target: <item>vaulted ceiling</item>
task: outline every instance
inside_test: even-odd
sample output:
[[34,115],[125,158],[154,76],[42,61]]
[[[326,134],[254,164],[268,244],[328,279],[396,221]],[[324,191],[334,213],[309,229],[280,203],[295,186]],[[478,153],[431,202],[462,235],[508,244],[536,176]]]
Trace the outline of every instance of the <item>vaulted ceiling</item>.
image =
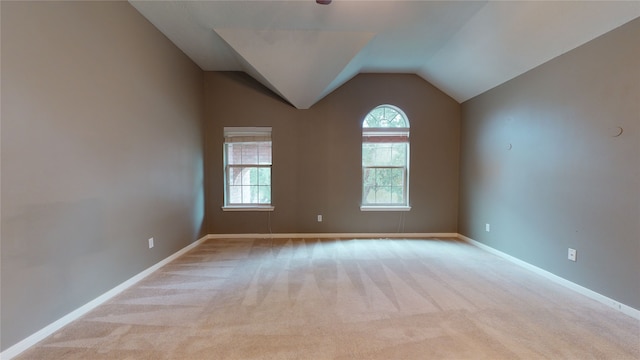
[[574,48],[631,20],[640,16],[640,1],[423,1],[335,0],[329,5],[319,5],[313,0],[269,1],[145,1],[130,0],[131,4],[205,71],[244,71],[296,107],[305,110],[359,73],[415,73],[458,101],[463,102]]

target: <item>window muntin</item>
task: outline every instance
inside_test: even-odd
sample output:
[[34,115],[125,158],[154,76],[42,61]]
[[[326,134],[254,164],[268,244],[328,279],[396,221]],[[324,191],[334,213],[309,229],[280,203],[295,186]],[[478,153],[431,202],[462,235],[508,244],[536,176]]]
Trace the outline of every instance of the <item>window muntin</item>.
[[409,203],[409,181],[409,121],[400,109],[390,105],[381,105],[372,110],[363,120],[362,161],[362,204],[361,209],[365,210],[378,209],[408,209]]
[[233,208],[254,209],[267,208],[272,209],[271,204],[272,147],[271,136],[271,128],[225,128],[224,158],[225,170],[225,208]]
[[405,114],[398,108],[388,105],[382,105],[377,107],[367,114],[363,122],[363,128],[409,128],[409,124]]

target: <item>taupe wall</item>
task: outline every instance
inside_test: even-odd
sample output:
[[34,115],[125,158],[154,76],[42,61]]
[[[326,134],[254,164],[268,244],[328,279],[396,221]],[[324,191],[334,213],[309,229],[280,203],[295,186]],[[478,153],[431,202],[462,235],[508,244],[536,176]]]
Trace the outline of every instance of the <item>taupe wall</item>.
[[[635,308],[640,309],[640,65],[640,20],[636,20],[463,104],[460,209],[460,232],[470,237]],[[578,249],[578,262],[567,261],[568,247]],[[485,232],[485,223],[491,223],[491,233]],[[625,131],[616,138],[617,127],[622,127]]]
[[[297,110],[242,73],[204,73],[188,59],[126,2],[1,2],[1,7],[2,75],[1,172],[1,345],[3,350],[208,233],[403,232],[459,232],[631,306],[640,309],[640,191],[640,78],[639,19],[466,103],[462,106],[415,75],[367,74],[357,76],[308,110]],[[360,212],[361,120],[370,109],[384,102],[402,107],[411,121],[411,212]],[[273,126],[274,147],[273,199],[276,210],[271,213],[223,212],[222,129],[226,126]],[[578,248],[578,263],[566,261],[566,247]],[[155,249],[147,249],[147,238],[155,237]],[[619,125],[625,130],[620,137],[612,137]],[[483,232],[485,222],[493,225],[490,233]],[[316,214],[324,214],[325,222],[317,223]]]
[[[5,349],[194,241],[203,233],[203,179],[202,162],[203,72],[126,2],[13,2],[1,1],[2,78],[1,187],[2,194],[1,263],[1,350]],[[155,248],[148,249],[146,240],[155,236]]]
[[[208,233],[269,233],[269,215],[271,219],[271,231],[277,233],[348,232],[457,232],[459,134],[460,105],[416,75],[367,74],[359,75],[307,110],[298,110],[285,103],[242,73],[226,72],[207,72],[205,76],[206,116],[206,141],[205,160]],[[410,212],[361,212],[359,208],[361,197],[361,120],[375,106],[386,103],[396,105],[404,110],[411,124]],[[273,203],[276,209],[271,214],[264,212],[223,212],[223,130],[224,126],[273,126]],[[324,222],[317,223],[316,214],[324,214]]]

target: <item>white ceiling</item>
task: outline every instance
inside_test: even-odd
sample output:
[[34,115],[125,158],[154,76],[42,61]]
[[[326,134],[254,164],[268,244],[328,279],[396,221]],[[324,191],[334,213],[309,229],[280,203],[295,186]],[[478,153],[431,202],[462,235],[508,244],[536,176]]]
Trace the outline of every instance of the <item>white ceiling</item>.
[[307,109],[359,73],[416,73],[461,103],[568,51],[635,18],[640,17],[640,1],[421,1],[335,0],[329,5],[319,5],[312,0],[268,1],[165,1],[129,0],[132,5],[205,71],[244,71],[299,109]]

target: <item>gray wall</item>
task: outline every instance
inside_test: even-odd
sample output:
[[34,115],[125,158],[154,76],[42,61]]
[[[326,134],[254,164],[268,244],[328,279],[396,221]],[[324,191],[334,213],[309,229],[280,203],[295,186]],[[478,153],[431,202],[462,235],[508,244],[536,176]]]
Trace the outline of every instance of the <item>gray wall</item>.
[[[207,72],[205,76],[206,116],[206,146],[205,157],[208,233],[269,233],[269,216],[273,233],[344,232],[457,232],[459,135],[460,105],[416,75],[366,74],[359,75],[307,110],[298,110],[285,103],[244,74],[231,72]],[[410,212],[361,212],[359,208],[361,197],[361,123],[365,115],[376,106],[385,103],[396,105],[403,109],[408,117],[411,125]],[[272,199],[276,209],[272,213],[260,212],[223,212],[223,130],[224,126],[272,126],[273,151]],[[317,223],[316,214],[324,214],[324,222]]]
[[[203,72],[126,2],[11,2],[1,1],[2,76],[1,199],[1,350],[5,349],[194,241],[203,231],[202,127],[203,111]],[[147,239],[154,236],[156,247],[148,250]]]
[[[1,2],[2,76],[1,189],[1,350],[5,349],[194,241],[205,233],[406,232],[459,232],[636,308],[640,308],[640,78],[639,19],[460,106],[416,75],[360,74],[307,111],[294,109],[243,73],[204,73],[177,49],[126,2]],[[402,107],[411,121],[411,212],[360,212],[361,120],[370,109],[384,102]],[[271,213],[223,212],[222,131],[224,126],[272,126],[274,143],[273,197],[276,210]],[[566,247],[578,248],[578,263],[566,261]],[[155,236],[156,248],[147,249],[147,238]],[[618,125],[624,129],[622,136],[612,137]],[[316,214],[324,214],[325,222],[316,223]],[[490,233],[483,232],[485,222],[493,225]]]
[[[463,104],[460,201],[460,232],[465,235],[637,309],[640,305],[640,65],[640,20],[636,20]],[[578,249],[578,262],[567,261],[568,247]],[[625,129],[621,136],[615,137],[617,126]],[[485,223],[491,223],[491,232],[485,232]]]

